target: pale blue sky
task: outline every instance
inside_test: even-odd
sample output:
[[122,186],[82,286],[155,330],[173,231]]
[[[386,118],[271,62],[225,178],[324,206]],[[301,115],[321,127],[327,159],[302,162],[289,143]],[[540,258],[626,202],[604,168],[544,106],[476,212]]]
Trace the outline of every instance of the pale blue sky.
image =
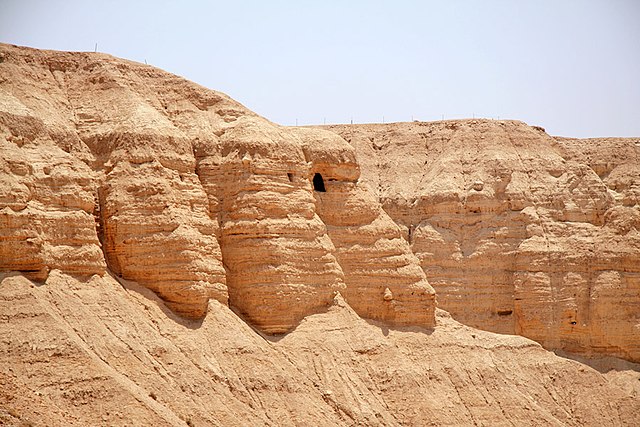
[[483,1],[461,0],[439,1],[158,1],[58,1],[0,0],[0,41],[46,49],[92,51],[97,41],[99,51],[157,66],[211,88],[225,92],[258,113],[282,125],[303,124],[365,122],[425,120],[479,116],[517,119],[545,127],[550,134],[569,136],[640,136],[640,0],[595,0]]

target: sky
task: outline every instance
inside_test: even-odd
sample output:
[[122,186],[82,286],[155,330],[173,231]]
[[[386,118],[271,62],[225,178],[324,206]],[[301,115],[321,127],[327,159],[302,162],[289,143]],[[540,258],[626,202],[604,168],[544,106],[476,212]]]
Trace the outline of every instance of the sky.
[[518,0],[378,1],[374,0],[220,1],[67,1],[0,0],[0,42],[46,49],[82,51],[98,51],[160,67],[212,89],[222,91],[264,117],[282,125],[336,123],[363,123],[479,117],[520,120],[545,128],[549,134],[575,137],[640,136],[640,0]]

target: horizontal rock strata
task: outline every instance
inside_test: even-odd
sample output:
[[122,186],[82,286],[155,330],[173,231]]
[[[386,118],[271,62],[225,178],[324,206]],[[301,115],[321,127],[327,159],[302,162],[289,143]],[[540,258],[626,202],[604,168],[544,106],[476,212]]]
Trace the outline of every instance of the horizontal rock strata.
[[358,183],[360,172],[353,148],[334,134],[312,129],[296,129],[305,142],[305,154],[312,164],[311,172],[320,182],[314,193],[318,214],[327,226],[328,233],[336,248],[336,255],[344,272],[346,288],[343,292],[345,299],[358,314],[366,318],[384,321],[396,325],[418,325],[430,327],[434,325],[435,294],[407,243],[402,237],[401,230],[382,209],[376,199],[367,187]]
[[[275,125],[223,95],[154,68],[104,55],[40,51],[2,45],[0,69],[0,120],[3,146],[0,181],[5,182],[0,193],[0,270],[17,270],[43,281],[51,269],[84,276],[111,273],[125,280],[135,281],[156,292],[172,310],[183,317],[202,319],[212,298],[229,305],[258,329],[270,334],[289,332],[307,315],[328,309],[338,291],[354,301],[363,316],[399,324],[433,325],[435,304],[433,292],[396,226],[357,182],[357,164],[351,148],[335,134],[311,135]],[[318,170],[349,174],[349,197],[336,196],[356,221],[354,230],[320,216],[321,210],[312,180]],[[335,141],[350,158],[335,157]],[[366,199],[364,211],[346,199]],[[370,264],[357,266],[359,256],[371,257]],[[385,288],[394,295],[384,299]]]
[[602,353],[640,361],[640,206],[638,202],[638,176],[640,140],[630,139],[579,140],[549,137],[542,129],[513,121],[463,120],[428,123],[327,126],[353,144],[362,167],[362,181],[372,188],[388,214],[401,226],[429,281],[436,290],[439,304],[461,322],[492,331],[511,334],[516,333],[535,339],[549,348],[586,353]]

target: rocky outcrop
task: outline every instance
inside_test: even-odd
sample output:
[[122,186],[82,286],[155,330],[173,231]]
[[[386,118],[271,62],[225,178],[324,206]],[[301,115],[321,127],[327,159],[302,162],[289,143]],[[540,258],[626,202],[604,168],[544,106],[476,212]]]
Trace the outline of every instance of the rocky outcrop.
[[343,270],[346,288],[342,293],[349,305],[360,315],[366,318],[384,321],[396,325],[418,325],[430,327],[434,325],[435,293],[427,281],[418,261],[411,251],[399,228],[384,211],[369,189],[358,182],[360,172],[353,148],[334,134],[319,129],[294,129],[304,142],[305,157],[310,161],[315,190],[314,195],[318,214],[327,226],[328,234],[335,245],[337,258]]
[[405,236],[437,293],[439,305],[463,323],[492,331],[527,336],[550,348],[577,352],[610,354],[636,361],[640,359],[640,237],[637,177],[639,144],[633,139],[586,140],[554,139],[541,129],[512,121],[465,120],[445,122],[377,125],[329,126],[355,146],[362,168],[362,181],[372,187],[387,213],[403,227]]
[[179,172],[163,166],[157,161],[141,164],[134,164],[122,161],[108,173],[104,184],[101,188],[100,204],[105,252],[110,269],[121,277],[139,282],[158,293],[176,312],[188,317],[200,318],[205,315],[209,299],[214,298],[226,304],[228,296],[221,252],[215,233],[215,226],[208,213],[208,200],[194,172]]
[[198,150],[198,170],[208,195],[212,212],[220,223],[221,231],[220,239],[226,268],[231,305],[262,330],[271,333],[282,333],[290,330],[306,315],[326,309],[331,303],[336,292],[344,289],[343,272],[334,255],[335,249],[324,224],[316,213],[309,174],[309,167],[305,159],[300,142],[285,130],[253,118],[240,118],[220,136],[217,142],[201,144]]
[[93,213],[96,194],[95,178],[92,170],[52,143],[46,134],[44,123],[33,112],[8,93],[0,92],[0,270],[15,270],[24,272],[28,277],[41,281],[45,279],[50,269],[59,269],[68,273],[83,276],[104,273],[106,268],[96,233],[96,226]]
[[[569,337],[577,337],[574,347],[634,357],[633,316],[637,228],[627,215],[637,208],[630,202],[636,183],[615,178],[605,197],[585,161],[572,159],[571,146],[521,124],[508,123],[493,145],[468,147],[468,140],[498,133],[461,125],[460,140],[439,129],[428,142],[438,156],[414,148],[413,135],[393,130],[404,142],[386,153],[387,138],[347,142],[329,131],[283,128],[259,117],[228,97],[154,68],[100,54],[51,52],[0,45],[0,425],[502,425],[630,425],[640,417],[638,367],[630,362],[608,359],[593,365],[602,371],[556,356],[524,337],[499,335],[463,326],[441,310],[435,315],[434,293],[425,277],[432,277],[455,316],[499,329],[539,335],[546,346],[553,338],[570,350]],[[575,309],[591,316],[581,335],[568,335],[557,313]],[[421,184],[429,191],[419,193],[413,173],[427,159],[435,167]],[[593,255],[584,244],[599,229],[603,239]],[[565,204],[559,204],[545,186],[555,181]],[[391,165],[405,183],[392,181],[390,171],[374,165]],[[589,310],[585,311],[585,281],[591,284]],[[498,316],[482,314],[495,298]],[[565,255],[570,244],[577,247],[573,258]],[[462,295],[463,284],[475,292]],[[467,178],[469,169],[483,172]],[[513,148],[503,148],[512,136]]]
[[[102,55],[40,51],[2,45],[0,70],[2,95],[5,156],[2,218],[1,269],[20,271],[45,280],[49,269],[88,276],[110,272],[126,280],[135,281],[156,292],[172,310],[184,317],[202,319],[211,298],[228,305],[262,331],[273,335],[290,331],[306,316],[329,308],[337,292],[343,292],[363,316],[400,325],[434,325],[434,294],[396,225],[358,183],[358,168],[352,148],[334,133],[315,131],[297,131],[272,124],[226,96],[151,67]],[[331,183],[323,204],[311,181],[318,172],[345,182],[347,193]],[[47,172],[28,179],[20,160],[39,163],[48,146],[57,154],[46,154]],[[325,205],[349,214],[348,223],[331,215]],[[16,241],[23,249],[14,251]]]
[[[600,138],[580,139],[555,137],[556,148],[565,159],[588,165],[598,176],[607,188],[609,193],[615,201],[616,212],[624,212],[624,215],[613,215],[619,220],[627,219],[626,224],[618,223],[617,227],[621,227],[621,231],[625,232],[632,227],[638,228],[637,217],[637,212],[631,209],[640,205],[640,138]],[[610,218],[605,218],[606,222],[611,223]]]

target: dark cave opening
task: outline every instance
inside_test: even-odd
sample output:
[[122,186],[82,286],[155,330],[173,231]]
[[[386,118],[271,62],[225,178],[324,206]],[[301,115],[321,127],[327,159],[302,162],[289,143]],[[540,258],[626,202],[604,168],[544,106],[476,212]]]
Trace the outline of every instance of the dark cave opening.
[[315,173],[314,177],[313,178],[313,183],[314,191],[322,192],[326,192],[326,190],[323,177],[320,173]]

